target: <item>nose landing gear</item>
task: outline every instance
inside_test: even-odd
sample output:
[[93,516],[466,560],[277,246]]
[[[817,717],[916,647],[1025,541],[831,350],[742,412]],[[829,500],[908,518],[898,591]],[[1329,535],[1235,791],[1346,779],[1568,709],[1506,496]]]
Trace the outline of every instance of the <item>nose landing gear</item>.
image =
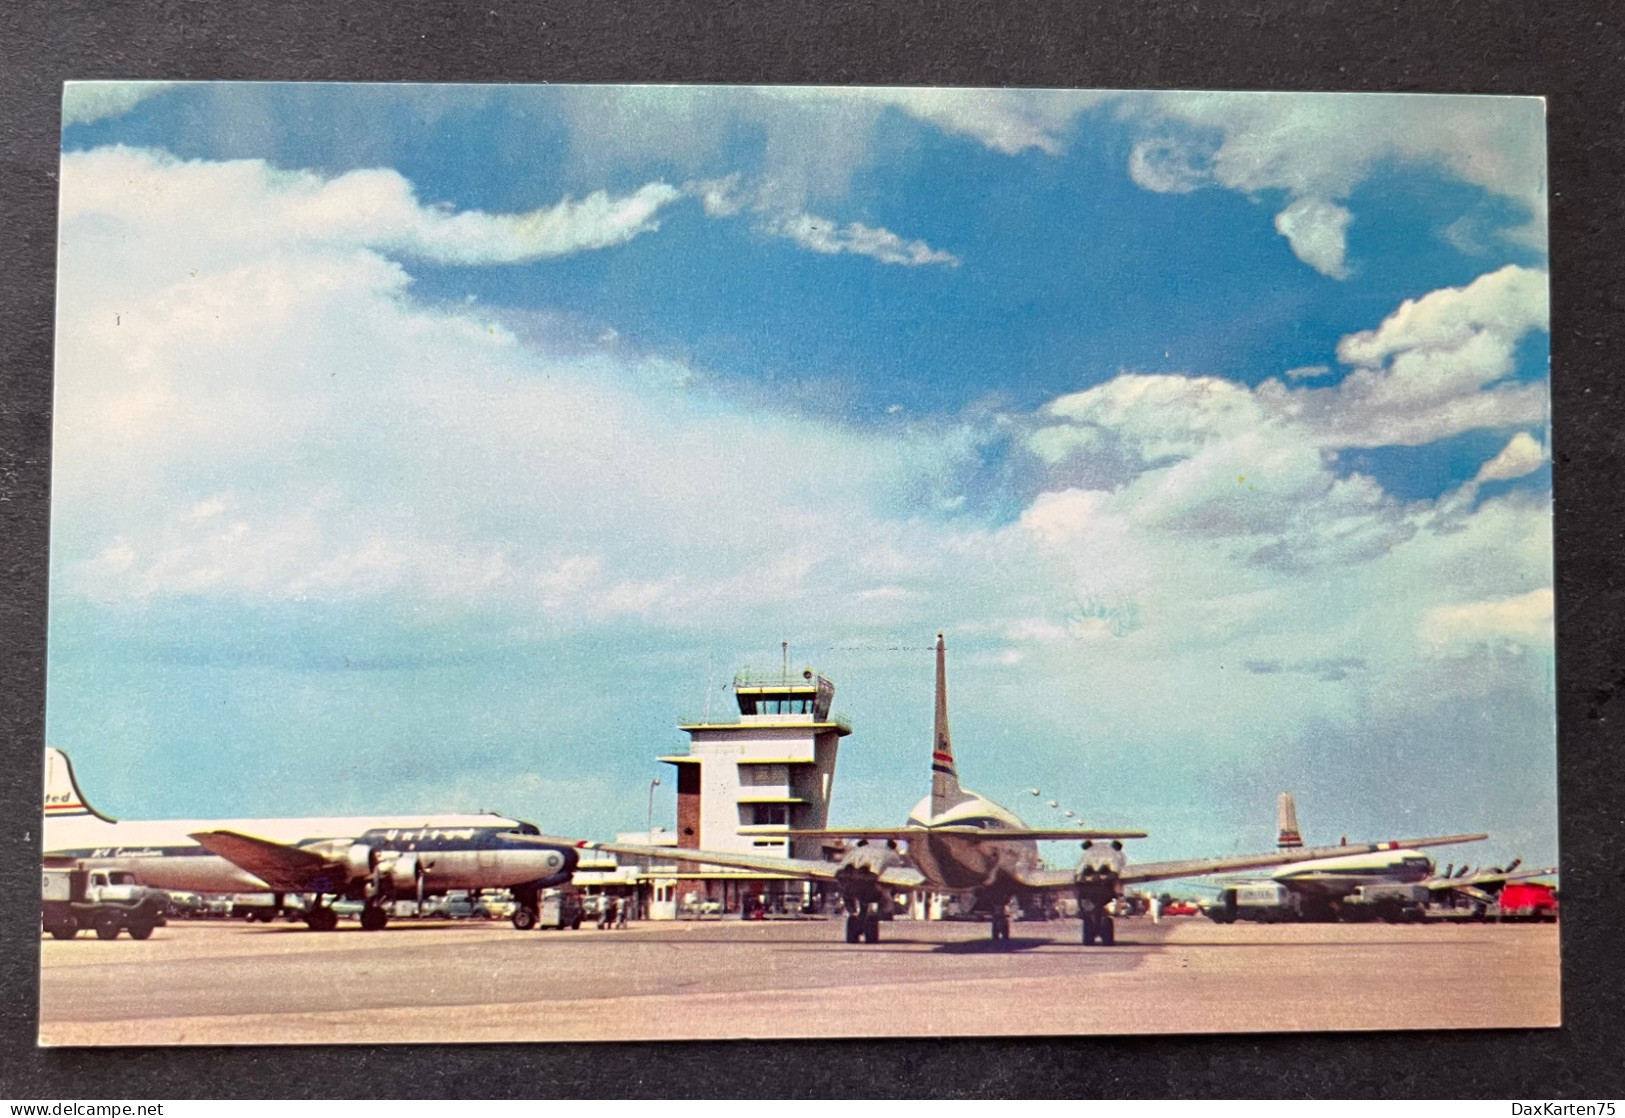
[[1108,907],[1120,892],[1118,875],[1109,869],[1087,866],[1080,869],[1075,888],[1075,893],[1082,925],[1082,942],[1086,947],[1098,941],[1103,946],[1113,946],[1115,942],[1115,924]]
[[1113,946],[1115,942],[1115,920],[1101,907],[1088,906],[1081,908],[1080,914],[1082,918],[1082,943],[1086,946],[1091,945],[1098,940],[1101,946]]
[[855,944],[861,941],[870,944],[878,943],[880,939],[880,916],[878,906],[872,902],[854,902],[848,901],[849,913],[846,920],[845,935],[847,944]]

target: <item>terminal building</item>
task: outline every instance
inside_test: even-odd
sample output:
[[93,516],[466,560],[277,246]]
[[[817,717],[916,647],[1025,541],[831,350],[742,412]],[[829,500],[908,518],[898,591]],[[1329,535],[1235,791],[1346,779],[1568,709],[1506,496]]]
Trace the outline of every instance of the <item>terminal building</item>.
[[[616,834],[618,843],[670,849],[670,855],[646,859],[586,851],[573,880],[589,893],[617,894],[638,918],[654,920],[750,914],[760,906],[768,916],[813,913],[825,908],[824,886],[793,877],[683,860],[682,851],[700,849],[812,860],[837,860],[846,849],[842,841],[792,837],[790,831],[827,829],[840,741],[852,732],[846,721],[831,711],[835,684],[808,668],[798,674],[785,671],[767,676],[742,671],[733,681],[738,719],[679,724],[689,738],[687,751],[658,758],[676,769],[676,826]],[[915,919],[942,919],[949,907],[944,896],[917,890],[907,896],[904,910]]]
[[[677,812],[673,856],[687,848],[811,859],[827,858],[835,851],[822,840],[793,838],[789,831],[826,828],[840,739],[852,733],[848,724],[831,714],[834,683],[808,669],[796,675],[786,671],[769,678],[742,672],[734,681],[738,721],[705,721],[679,726],[690,738],[687,752],[659,758],[676,769]],[[760,904],[773,912],[802,911],[819,903],[815,885],[798,879],[678,860],[670,866],[653,865],[647,872],[650,917],[659,918],[700,911],[740,913]]]

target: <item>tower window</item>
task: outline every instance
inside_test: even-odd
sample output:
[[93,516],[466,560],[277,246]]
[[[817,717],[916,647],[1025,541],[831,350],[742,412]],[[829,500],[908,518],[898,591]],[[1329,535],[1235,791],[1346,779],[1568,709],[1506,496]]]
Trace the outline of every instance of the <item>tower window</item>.
[[782,804],[755,804],[753,808],[753,824],[758,826],[771,825],[782,825],[787,823],[787,806]]

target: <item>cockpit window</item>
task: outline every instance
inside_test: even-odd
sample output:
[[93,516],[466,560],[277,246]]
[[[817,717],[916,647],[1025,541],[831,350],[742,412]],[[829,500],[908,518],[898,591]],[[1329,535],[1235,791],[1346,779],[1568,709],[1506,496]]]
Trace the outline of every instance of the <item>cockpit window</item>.
[[528,835],[539,835],[540,833],[536,825],[526,822],[521,822],[516,829],[517,833]]

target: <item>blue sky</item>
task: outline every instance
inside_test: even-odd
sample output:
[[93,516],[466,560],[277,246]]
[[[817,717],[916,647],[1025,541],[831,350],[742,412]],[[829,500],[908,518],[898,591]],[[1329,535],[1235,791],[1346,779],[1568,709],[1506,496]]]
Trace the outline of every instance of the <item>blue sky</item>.
[[900,818],[924,787],[933,633],[945,631],[965,780],[1007,802],[1040,785],[1090,821],[1146,827],[1145,858],[1268,846],[1275,791],[1294,789],[1310,837],[1491,830],[1494,857],[1555,857],[1543,111],[1538,100],[1449,97],[707,88],[84,84],[65,97],[48,737],[71,753],[98,807],[132,817],[490,807],[591,837],[639,827],[656,756],[741,666],[777,664],[779,643],[833,678],[855,732],[843,748],[833,818],[852,825]]

